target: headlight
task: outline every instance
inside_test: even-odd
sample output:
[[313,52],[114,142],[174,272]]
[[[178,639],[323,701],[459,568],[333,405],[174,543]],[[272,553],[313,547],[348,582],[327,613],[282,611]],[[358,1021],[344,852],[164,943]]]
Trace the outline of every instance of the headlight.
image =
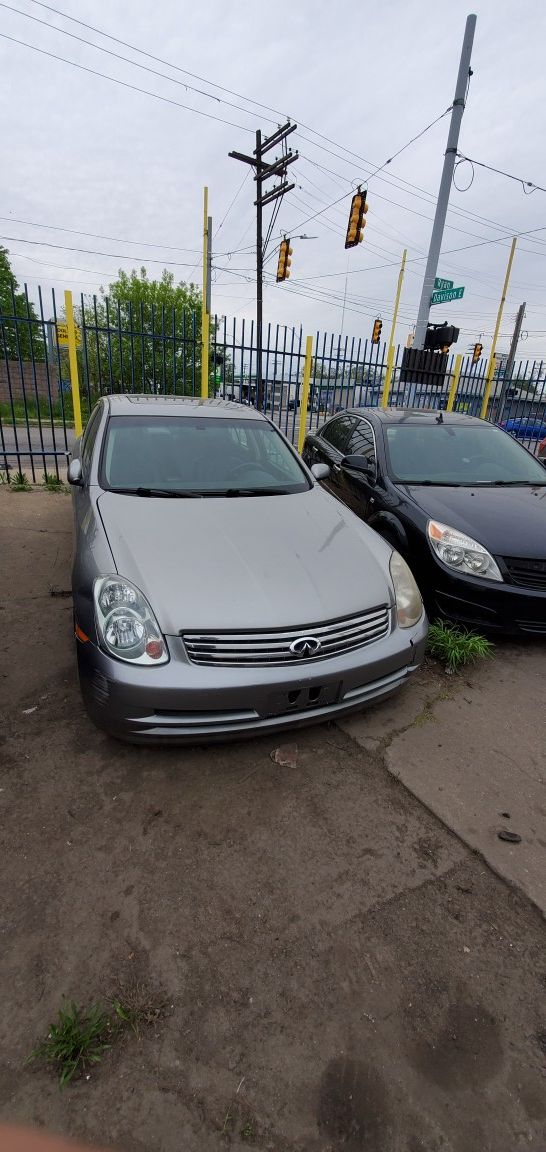
[[399,627],[406,628],[414,626],[420,619],[424,611],[422,599],[417,585],[412,573],[406,562],[398,552],[393,551],[390,561],[390,571],[395,593],[397,615]]
[[147,600],[139,590],[127,580],[118,576],[106,576],[96,579],[94,587],[95,612],[99,636],[102,646],[110,653],[123,660],[142,665],[163,664],[170,658],[164,639]]
[[445,565],[457,572],[482,577],[489,580],[502,581],[503,578],[495,560],[483,546],[463,533],[436,521],[430,520],[427,526],[427,535],[434,552]]

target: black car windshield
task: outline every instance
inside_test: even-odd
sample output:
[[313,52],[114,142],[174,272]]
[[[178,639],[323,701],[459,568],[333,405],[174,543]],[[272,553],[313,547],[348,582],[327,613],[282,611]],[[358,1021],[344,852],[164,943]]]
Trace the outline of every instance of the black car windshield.
[[101,453],[100,482],[103,488],[141,496],[167,496],[171,494],[198,494],[204,496],[243,496],[297,493],[312,487],[297,458],[274,428],[264,420],[236,417],[182,416],[174,415],[123,415],[110,417]]
[[398,482],[466,486],[505,484],[546,485],[546,470],[506,433],[487,423],[465,424],[435,423],[430,424],[418,423],[399,424],[386,428],[386,443],[391,477]]

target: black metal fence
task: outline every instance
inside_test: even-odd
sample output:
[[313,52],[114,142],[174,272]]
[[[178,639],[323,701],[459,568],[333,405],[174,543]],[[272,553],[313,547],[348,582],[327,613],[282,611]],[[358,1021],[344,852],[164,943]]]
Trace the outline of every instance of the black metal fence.
[[[55,294],[39,292],[36,306],[31,302],[26,289],[0,315],[0,478],[10,481],[19,473],[28,473],[32,481],[61,476],[75,435],[68,353],[63,330],[64,310]],[[78,341],[77,356],[83,424],[99,396],[112,391],[197,396],[201,391],[201,314],[145,304],[136,307],[107,299],[81,296],[74,306]],[[404,350],[399,347],[390,368],[385,344],[372,345],[369,341],[317,332],[314,336],[308,411],[305,415],[305,429],[318,426],[326,416],[347,407],[376,406],[382,402],[389,377],[389,404],[426,408],[447,408],[480,416],[486,387],[487,361],[451,356],[442,361],[443,372],[420,373],[418,383],[404,371]],[[305,345],[302,329],[265,325],[263,335],[262,368],[264,382],[263,409],[295,444],[299,441]],[[487,412],[489,420],[507,425],[531,449],[546,432],[546,381],[543,361],[521,361],[505,381],[500,370],[494,374]],[[211,326],[209,393],[249,404],[256,404],[256,335],[254,323],[215,318]]]

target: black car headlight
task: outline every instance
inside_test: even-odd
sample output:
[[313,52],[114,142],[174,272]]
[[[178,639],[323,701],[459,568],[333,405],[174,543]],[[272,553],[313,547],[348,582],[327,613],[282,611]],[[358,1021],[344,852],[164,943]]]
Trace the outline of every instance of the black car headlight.
[[503,578],[495,560],[483,546],[462,532],[431,519],[427,525],[427,535],[433,551],[442,562],[452,570],[459,573],[481,577],[489,580],[502,582]]
[[167,662],[169,658],[166,643],[148,602],[142,593],[129,581],[117,575],[99,577],[94,584],[95,612],[98,632],[101,645],[108,653],[128,662],[144,665],[157,665]]

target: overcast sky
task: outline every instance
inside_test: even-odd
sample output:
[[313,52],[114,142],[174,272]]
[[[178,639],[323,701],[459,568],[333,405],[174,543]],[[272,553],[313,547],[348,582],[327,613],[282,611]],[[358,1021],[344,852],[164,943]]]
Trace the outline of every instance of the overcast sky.
[[[199,4],[175,0],[112,0],[105,6],[86,0],[50,0],[59,11],[169,62],[171,68],[79,25],[34,0],[0,4],[0,80],[3,110],[0,179],[0,241],[9,249],[17,278],[36,296],[38,286],[92,293],[116,277],[117,269],[146,265],[151,276],[170,266],[177,279],[199,280],[203,185],[207,184],[215,231],[213,310],[229,319],[252,318],[254,300],[254,184],[243,165],[227,157],[230,150],[252,151],[257,127],[269,135],[284,116],[301,126],[289,139],[301,156],[291,170],[298,187],[283,200],[270,248],[284,232],[294,237],[302,232],[317,239],[293,242],[292,279],[279,287],[274,284],[275,254],[266,263],[265,321],[337,333],[366,338],[378,313],[387,336],[402,249],[408,247],[408,261],[397,335],[404,342],[415,320],[449,121],[447,116],[369,182],[369,209],[364,243],[346,254],[344,243],[351,189],[448,108],[452,101],[466,15],[473,9],[478,16],[472,61],[473,74],[459,142],[465,155],[546,187],[545,117],[546,101],[546,7],[537,0],[450,0],[363,0],[280,0],[266,4],[220,0]],[[519,239],[499,347],[505,351],[518,304],[528,302],[520,356],[546,356],[546,193],[526,194],[518,183],[467,163],[457,168],[456,181],[467,192],[452,191],[439,274],[465,287],[464,300],[432,309],[431,319],[460,325],[459,352],[481,336],[486,350],[490,343],[512,234],[542,229]],[[13,42],[7,35],[165,98],[159,100]],[[139,68],[72,37],[76,36],[137,62]],[[345,194],[341,203],[311,220],[307,219]]]

